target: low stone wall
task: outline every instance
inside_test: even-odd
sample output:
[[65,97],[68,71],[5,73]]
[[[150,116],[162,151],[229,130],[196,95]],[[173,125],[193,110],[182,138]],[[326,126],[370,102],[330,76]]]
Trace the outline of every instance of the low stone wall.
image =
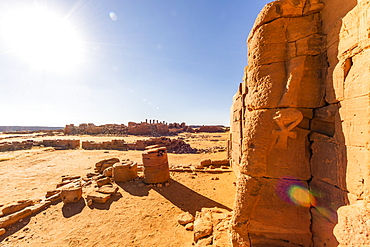
[[0,152],[10,151],[21,150],[30,149],[34,146],[34,142],[31,140],[26,140],[28,141],[16,142],[6,142],[0,143]]
[[128,144],[123,140],[113,140],[111,141],[103,142],[85,141],[82,142],[82,148],[88,150],[114,150],[127,151],[129,148]]
[[57,139],[55,140],[44,140],[40,142],[39,141],[39,145],[42,145],[46,147],[53,147],[59,149],[67,150],[68,149],[76,149],[80,147],[80,140],[67,140]]

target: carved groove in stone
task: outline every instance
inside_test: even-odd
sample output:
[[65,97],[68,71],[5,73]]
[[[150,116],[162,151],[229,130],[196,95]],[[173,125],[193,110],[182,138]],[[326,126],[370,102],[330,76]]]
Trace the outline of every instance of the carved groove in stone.
[[282,149],[287,149],[288,145],[288,138],[296,139],[297,137],[297,133],[291,130],[295,127],[302,121],[303,117],[302,113],[298,110],[294,108],[288,108],[286,109],[282,109],[278,111],[277,112],[275,117],[273,118],[275,122],[276,122],[280,129],[278,130],[272,130],[272,139],[270,147],[270,152],[275,146],[275,148]]

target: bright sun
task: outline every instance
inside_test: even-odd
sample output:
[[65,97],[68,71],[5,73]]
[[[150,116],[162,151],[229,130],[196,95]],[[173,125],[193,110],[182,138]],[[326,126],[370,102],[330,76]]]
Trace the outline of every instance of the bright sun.
[[66,72],[75,68],[82,62],[83,52],[83,46],[81,41],[72,25],[65,19],[47,10],[38,8],[32,9],[29,8],[24,10],[18,11],[4,15],[1,21],[1,33],[2,37],[7,43],[11,52],[15,53],[25,62],[34,68],[39,70],[53,72]]

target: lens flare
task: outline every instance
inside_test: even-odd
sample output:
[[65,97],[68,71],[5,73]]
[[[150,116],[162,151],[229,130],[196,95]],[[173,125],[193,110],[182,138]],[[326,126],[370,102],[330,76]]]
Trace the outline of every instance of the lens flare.
[[283,178],[278,181],[276,188],[276,191],[280,198],[286,202],[288,203],[297,205],[305,207],[315,206],[316,204],[316,198],[302,182],[298,180],[287,178]]

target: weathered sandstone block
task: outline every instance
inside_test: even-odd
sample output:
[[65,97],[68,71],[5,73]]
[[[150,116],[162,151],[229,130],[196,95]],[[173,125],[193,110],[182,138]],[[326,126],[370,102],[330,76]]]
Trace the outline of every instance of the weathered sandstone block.
[[109,200],[111,196],[110,194],[106,194],[98,192],[92,192],[88,194],[86,198],[86,201],[92,200],[93,202],[100,203],[105,203]]
[[212,164],[212,160],[210,159],[204,159],[200,161],[200,166],[205,167],[210,166]]
[[284,244],[287,240],[292,244],[288,246],[310,246],[311,242],[310,222],[311,218],[309,212],[309,208],[311,204],[311,197],[309,196],[307,182],[295,180],[285,179],[252,178],[241,174],[238,180],[238,188],[236,200],[237,207],[234,212],[232,223],[234,234],[233,241],[236,246],[243,246],[236,243],[248,243],[252,241],[260,244],[265,243],[265,247],[269,244]]
[[127,161],[121,164],[115,164],[113,167],[113,174],[112,172],[113,180],[116,182],[124,182],[129,181],[134,179],[138,176],[137,173],[138,169],[137,168],[137,163]]
[[0,228],[5,228],[17,222],[21,219],[23,219],[31,215],[32,214],[32,210],[29,208],[25,208],[21,210],[14,213],[0,218]]
[[144,166],[144,182],[147,183],[162,183],[167,181],[170,179],[169,168],[168,164],[167,151],[165,147],[160,147],[162,148],[157,148],[148,150],[142,153],[142,158]]
[[112,195],[112,196],[116,194],[118,190],[118,187],[117,186],[109,185],[104,185],[98,189],[97,192],[99,192],[104,194],[108,194]]
[[111,182],[111,178],[107,177],[103,178],[96,180],[96,182],[99,188],[100,187],[104,185],[109,184]]
[[330,214],[336,213],[332,211],[326,211],[326,209],[322,208],[317,209],[313,207],[312,209],[311,207],[312,223],[312,228],[313,242],[320,246],[338,246],[338,242],[334,235],[333,234],[333,230],[335,226],[337,223],[337,221],[332,222],[332,221],[328,219],[335,219],[335,217],[331,217]]
[[299,110],[292,108],[286,109],[274,109],[253,111],[246,114],[246,125],[244,129],[243,149],[243,155],[241,165],[241,172],[252,176],[276,178],[285,177],[291,177],[304,180],[308,180],[311,175],[310,171],[308,147],[309,144],[307,136],[309,131],[302,129],[296,127],[304,117]]
[[112,177],[113,173],[113,167],[109,167],[107,168],[103,171],[103,175],[107,177]]
[[338,187],[342,189],[342,190],[346,190],[346,170],[347,162],[345,154],[346,150],[345,146],[339,144],[335,142],[334,138],[319,134],[320,133],[312,133],[309,140],[313,141],[311,148],[312,152],[311,163],[311,169],[313,177]]
[[110,158],[112,159],[107,159],[100,161],[99,162],[95,164],[95,168],[96,172],[101,173],[107,168],[112,166],[116,163],[120,162],[121,161],[117,158]]
[[212,217],[211,212],[207,211],[203,212],[196,212],[196,214],[194,224],[194,241],[196,242],[201,238],[211,235],[213,230]]
[[82,196],[82,187],[71,187],[73,188],[63,189],[60,194],[62,200],[64,204],[72,203],[76,202],[80,200]]
[[339,243],[338,247],[351,246],[370,246],[370,207],[366,201],[357,201],[355,204],[341,207],[338,211],[338,215],[339,219],[337,224],[334,229],[334,234]]
[[189,223],[194,222],[195,219],[193,215],[192,216],[189,212],[185,212],[181,214],[178,217],[178,223],[182,225],[185,225]]
[[8,215],[14,213],[34,204],[33,200],[23,200],[21,201],[16,202],[18,203],[14,203],[9,205],[5,205],[2,209],[3,216],[4,215]]

